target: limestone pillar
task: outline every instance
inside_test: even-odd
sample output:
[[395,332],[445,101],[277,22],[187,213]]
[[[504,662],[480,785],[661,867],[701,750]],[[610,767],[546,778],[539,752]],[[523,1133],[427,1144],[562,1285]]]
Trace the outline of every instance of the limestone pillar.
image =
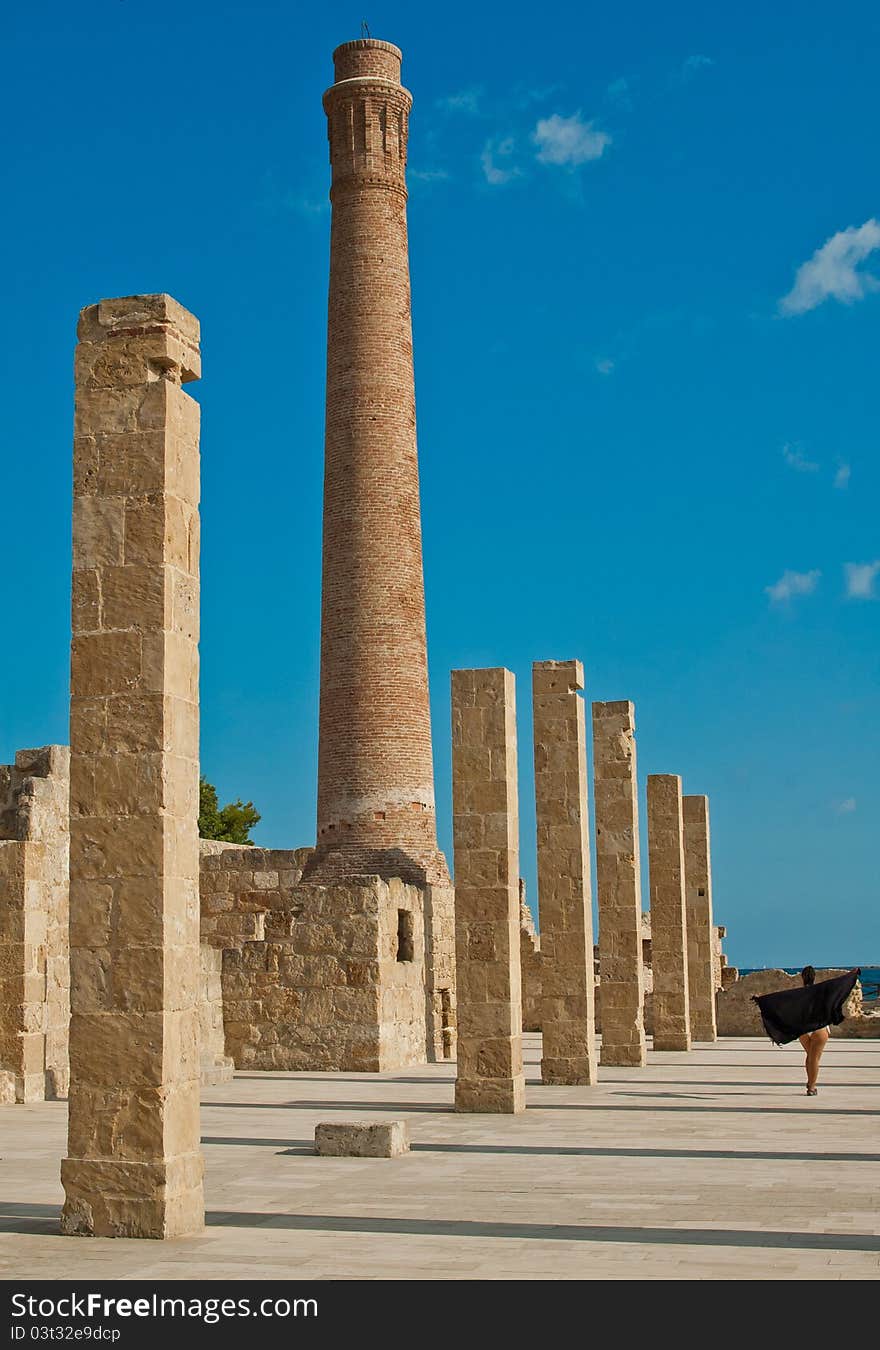
[[647,786],[653,984],[653,1049],[658,1050],[689,1050],[691,1046],[689,1003],[681,780],[678,775],[648,775]]
[[514,675],[505,669],[452,671],[453,798],[458,1061],[455,1097],[456,1110],[517,1113],[525,1108],[522,1040],[519,899],[518,819]]
[[717,1039],[715,998],[716,983],[716,954],[717,936],[713,925],[709,815],[708,797],[699,795],[685,795],[683,801],[684,848],[688,955],[689,1012],[691,1036],[698,1041],[713,1041]]
[[604,1065],[645,1067],[646,1059],[644,1020],[644,989],[638,799],[634,705],[630,701],[596,702],[592,705],[594,769],[594,797],[599,925],[599,957],[602,1037],[600,1062]]
[[583,666],[579,660],[534,662],[533,666],[533,710],[539,912],[541,925],[543,1058],[541,1079],[546,1083],[590,1085],[596,1082],[593,949],[584,704],[579,692],[584,688]]
[[70,895],[71,968],[69,1155],[61,1165],[66,1195],[61,1227],[66,1234],[167,1238],[193,1233],[203,1226],[202,1159],[199,1147],[199,1046],[198,671],[199,409],[180,384],[199,377],[199,327],[196,319],[166,294],[105,300],[82,311],[76,360],[71,694]]

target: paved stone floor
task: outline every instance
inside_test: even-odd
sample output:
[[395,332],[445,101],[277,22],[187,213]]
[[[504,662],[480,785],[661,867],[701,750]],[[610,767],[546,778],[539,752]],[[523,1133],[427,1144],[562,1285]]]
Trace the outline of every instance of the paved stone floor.
[[[208,1225],[202,1237],[165,1243],[60,1237],[58,1167],[65,1136],[65,1103],[0,1108],[0,1276],[5,1279],[50,1278],[242,1279],[246,1278],[619,1279],[876,1279],[880,1273],[880,1041],[833,1041],[826,1051],[819,1096],[804,1096],[800,1047],[779,1049],[755,1040],[727,1039],[683,1053],[651,1053],[647,1070],[603,1069],[597,1088],[541,1087],[539,1036],[526,1037],[529,1110],[518,1118],[454,1114],[453,1069],[448,1063],[379,1075],[238,1073],[234,1082],[205,1091],[203,1115]],[[311,1150],[317,1121],[401,1117],[409,1121],[413,1152],[399,1160],[318,1159]]]

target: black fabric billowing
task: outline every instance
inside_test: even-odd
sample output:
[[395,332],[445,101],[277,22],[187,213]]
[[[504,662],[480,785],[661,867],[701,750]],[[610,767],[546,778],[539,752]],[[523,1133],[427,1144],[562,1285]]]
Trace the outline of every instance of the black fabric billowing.
[[860,969],[856,968],[843,975],[806,986],[792,988],[751,998],[758,1006],[765,1030],[772,1041],[779,1045],[787,1044],[802,1035],[832,1024],[836,1025],[844,1020],[843,1007],[860,976]]

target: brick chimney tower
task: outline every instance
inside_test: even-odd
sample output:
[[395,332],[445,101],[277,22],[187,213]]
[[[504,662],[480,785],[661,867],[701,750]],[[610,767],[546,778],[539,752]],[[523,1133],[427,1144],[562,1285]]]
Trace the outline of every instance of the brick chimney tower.
[[317,846],[305,879],[330,882],[366,872],[436,884],[449,884],[447,865],[437,846],[427,665],[407,237],[405,167],[411,94],[400,84],[401,51],[391,44],[369,38],[344,43],[334,51],[335,82],[324,95],[330,145],[332,210],[326,402],[321,664]]

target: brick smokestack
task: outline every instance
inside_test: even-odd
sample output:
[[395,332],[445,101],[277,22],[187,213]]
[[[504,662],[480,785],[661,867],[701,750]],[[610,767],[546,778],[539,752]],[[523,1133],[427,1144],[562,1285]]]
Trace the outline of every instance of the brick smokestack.
[[448,882],[446,863],[437,847],[427,666],[407,237],[405,168],[410,94],[400,83],[401,51],[387,42],[363,39],[342,44],[334,53],[335,82],[324,95],[330,146],[332,211],[326,404],[321,666],[317,846],[307,879],[326,882],[365,873],[438,883]]

